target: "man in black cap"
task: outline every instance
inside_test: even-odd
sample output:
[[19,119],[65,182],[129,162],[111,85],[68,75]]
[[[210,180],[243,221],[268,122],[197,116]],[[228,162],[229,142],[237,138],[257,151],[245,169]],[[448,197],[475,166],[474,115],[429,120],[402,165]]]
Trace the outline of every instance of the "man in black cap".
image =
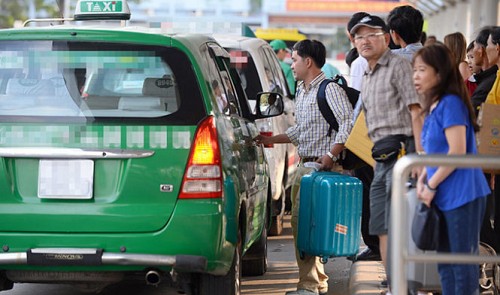
[[[412,79],[412,68],[410,62],[402,56],[394,54],[389,48],[390,37],[385,22],[379,17],[372,15],[366,15],[349,32],[354,35],[354,42],[359,54],[368,61],[368,68],[364,74],[361,91],[361,96],[369,137],[374,143],[374,148],[395,139],[394,151],[396,155],[402,151],[399,141],[408,142],[414,137],[416,150],[421,152],[420,135],[423,123],[419,101]],[[387,254],[392,176],[392,170],[398,157],[378,158],[374,155],[377,161],[374,171],[374,177],[370,190],[370,233],[379,237],[380,250],[383,263],[387,271]]]
[[[361,233],[364,243],[367,247],[355,257],[355,261],[365,261],[370,260],[381,261],[379,246],[378,236],[374,235],[370,235],[369,230],[370,208],[370,203],[369,194],[371,183],[373,179],[373,168],[368,165],[354,170],[354,176],[361,180],[363,184],[363,199],[361,225]],[[346,55],[346,62],[350,68],[350,86],[360,91],[364,72],[368,66],[367,60],[358,54],[356,47],[354,47],[347,55],[356,56],[349,61]],[[354,46],[354,35],[350,33],[351,29],[363,18],[369,14],[365,12],[358,12],[353,14],[347,25],[347,29],[348,37]],[[362,99],[359,99],[354,112],[353,125],[360,112]]]

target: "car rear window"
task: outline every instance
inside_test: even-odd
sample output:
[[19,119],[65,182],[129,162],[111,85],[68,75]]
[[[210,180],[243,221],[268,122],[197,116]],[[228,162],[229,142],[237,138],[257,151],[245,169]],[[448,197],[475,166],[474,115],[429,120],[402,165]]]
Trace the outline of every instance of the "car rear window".
[[0,120],[4,121],[8,117],[18,117],[50,121],[54,118],[105,120],[116,118],[127,120],[169,120],[195,123],[204,116],[203,101],[193,69],[187,56],[177,48],[110,43],[54,41],[1,41],[0,46]]

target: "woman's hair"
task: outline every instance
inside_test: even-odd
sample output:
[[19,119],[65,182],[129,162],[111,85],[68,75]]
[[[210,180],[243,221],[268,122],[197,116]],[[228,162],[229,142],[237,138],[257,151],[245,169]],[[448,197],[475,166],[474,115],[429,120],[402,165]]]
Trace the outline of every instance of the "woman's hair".
[[492,26],[486,26],[482,28],[481,28],[474,41],[475,41],[475,43],[482,46],[482,47],[486,47],[488,38],[491,32],[494,27]]
[[461,62],[465,61],[466,55],[466,48],[467,44],[465,38],[463,34],[459,32],[454,32],[456,33],[449,34],[444,37],[444,43],[451,51],[453,55],[453,59],[456,65],[458,66]]
[[499,45],[500,43],[500,27],[493,27],[490,33],[492,39],[492,43],[496,45]]
[[471,41],[467,47],[466,50],[466,52],[468,52],[474,49],[474,41]]
[[428,113],[432,104],[440,100],[443,95],[448,94],[455,94],[461,99],[468,109],[470,120],[475,131],[479,131],[479,126],[477,125],[474,111],[470,100],[468,91],[460,73],[458,68],[453,61],[451,52],[449,48],[443,45],[437,44],[433,44],[422,48],[413,56],[413,64],[418,56],[423,62],[435,70],[439,77],[439,83],[435,86],[424,96],[423,103],[423,112]]

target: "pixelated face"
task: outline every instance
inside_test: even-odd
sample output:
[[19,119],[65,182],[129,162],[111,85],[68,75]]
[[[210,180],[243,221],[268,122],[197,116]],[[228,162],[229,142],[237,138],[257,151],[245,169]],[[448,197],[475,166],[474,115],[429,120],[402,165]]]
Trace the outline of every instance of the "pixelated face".
[[248,63],[248,54],[246,51],[236,50],[230,50],[230,58],[231,66],[237,69],[243,69],[247,67]]

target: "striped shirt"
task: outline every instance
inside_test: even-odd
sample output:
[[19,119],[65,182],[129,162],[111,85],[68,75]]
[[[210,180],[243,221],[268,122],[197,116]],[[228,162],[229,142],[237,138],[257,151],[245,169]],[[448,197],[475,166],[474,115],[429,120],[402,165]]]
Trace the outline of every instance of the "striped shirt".
[[415,104],[419,104],[419,98],[414,86],[412,77],[413,71],[410,63],[407,59],[388,50],[387,50],[378,61],[373,70],[367,69],[362,85],[362,91],[363,109],[365,113],[368,132],[370,139],[375,142],[389,135],[404,134],[402,135],[413,136],[412,127],[412,121],[409,106]]
[[327,136],[330,126],[320,112],[317,102],[317,95],[319,88],[321,82],[326,78],[322,71],[309,85],[304,85],[303,81],[299,82],[296,94],[296,103],[295,118],[296,124],[288,129],[286,133],[289,138],[294,145],[298,146],[298,153],[300,157],[319,157],[325,155],[337,143],[344,144],[352,128],[352,122],[353,110],[346,94],[340,87],[334,83],[329,83],[325,92],[327,102],[331,109],[338,123],[339,127],[338,132],[332,130],[331,138]]

